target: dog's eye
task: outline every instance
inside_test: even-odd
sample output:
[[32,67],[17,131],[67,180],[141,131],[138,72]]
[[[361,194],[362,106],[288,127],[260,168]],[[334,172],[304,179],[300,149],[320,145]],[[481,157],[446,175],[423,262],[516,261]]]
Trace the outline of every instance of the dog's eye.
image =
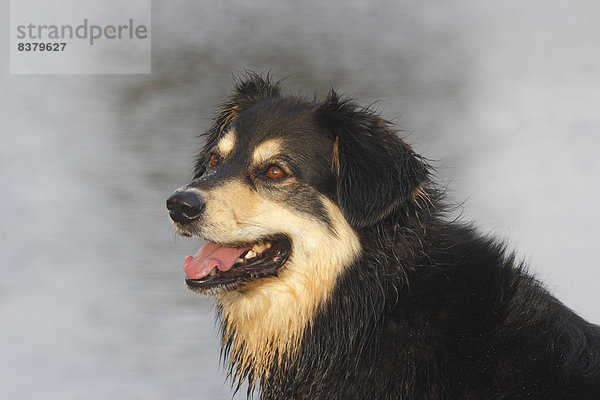
[[217,166],[220,160],[220,156],[216,153],[213,153],[209,161],[209,166],[213,168]]
[[276,180],[284,178],[287,175],[282,168],[277,165],[272,165],[270,166],[269,166],[266,172],[266,176],[271,179],[275,179]]

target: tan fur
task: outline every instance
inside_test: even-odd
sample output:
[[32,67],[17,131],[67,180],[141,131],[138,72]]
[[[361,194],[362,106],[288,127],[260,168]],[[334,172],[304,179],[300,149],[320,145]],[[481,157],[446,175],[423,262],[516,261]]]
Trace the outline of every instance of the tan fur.
[[335,174],[339,176],[340,169],[339,158],[339,137],[336,137],[333,147],[332,162],[332,170]]
[[218,115],[219,127],[219,132],[222,132],[225,127],[238,116],[240,109],[239,105],[226,105],[225,108],[220,111]]
[[218,142],[217,146],[221,155],[225,157],[232,151],[235,145],[236,138],[235,131],[232,129],[227,132]]
[[[281,363],[283,355],[295,352],[304,330],[310,323],[318,308],[330,295],[337,277],[361,251],[358,236],[346,221],[338,207],[326,197],[321,198],[332,222],[332,228],[324,222],[286,207],[255,192],[239,181],[229,181],[213,191],[201,192],[206,200],[206,211],[202,234],[214,241],[225,243],[240,241],[248,242],[279,233],[285,233],[292,241],[292,252],[283,269],[279,271],[278,276],[251,281],[239,289],[218,294],[217,300],[223,311],[225,341],[232,339],[231,359],[238,362],[236,374],[252,366],[257,376],[264,376],[273,362]],[[260,158],[266,153],[260,152]]]
[[276,139],[272,139],[264,142],[259,145],[254,149],[252,159],[255,164],[259,165],[280,154],[282,148],[282,144],[280,140]]
[[427,193],[424,183],[418,187],[412,192],[412,197],[413,203],[417,205],[420,209],[429,209],[430,206],[433,207],[433,204]]

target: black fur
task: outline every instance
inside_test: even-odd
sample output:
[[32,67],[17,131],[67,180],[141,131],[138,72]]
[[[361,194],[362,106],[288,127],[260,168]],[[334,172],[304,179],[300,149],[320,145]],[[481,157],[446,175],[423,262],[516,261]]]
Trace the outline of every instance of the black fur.
[[482,237],[469,227],[444,222],[432,215],[421,224],[397,224],[395,218],[361,232],[365,253],[340,279],[332,297],[306,332],[300,354],[281,370],[274,368],[263,389],[265,399],[545,399],[600,399],[600,329],[580,318],[554,298],[492,239]]
[[[440,194],[429,180],[429,167],[394,132],[390,124],[373,112],[362,109],[349,100],[340,100],[333,91],[324,103],[304,102],[303,113],[310,113],[315,125],[306,128],[322,134],[322,141],[312,141],[305,146],[333,146],[330,167],[318,173],[330,176],[328,189],[320,189],[337,202],[345,217],[359,235],[363,253],[339,278],[331,296],[306,329],[296,357],[285,357],[282,365],[274,365],[266,376],[258,377],[261,384],[260,396],[265,399],[572,399],[600,399],[600,328],[583,320],[549,294],[500,243],[477,232],[474,227],[446,219]],[[274,104],[288,100],[280,95],[278,86],[256,75],[251,75],[227,102],[210,132],[206,149],[212,148],[226,124],[231,123],[241,111],[254,112],[251,107],[267,99]],[[202,174],[207,160],[200,156],[195,174]],[[252,370],[241,375],[252,377]]]
[[395,208],[404,203],[414,190],[426,179],[428,174],[425,165],[413,151],[393,133],[390,124],[369,110],[361,109],[350,100],[340,100],[335,92],[331,91],[327,99],[316,111],[316,118],[337,138],[338,156],[336,164],[338,179],[337,189],[339,205],[344,215],[353,227],[360,229],[379,222]]

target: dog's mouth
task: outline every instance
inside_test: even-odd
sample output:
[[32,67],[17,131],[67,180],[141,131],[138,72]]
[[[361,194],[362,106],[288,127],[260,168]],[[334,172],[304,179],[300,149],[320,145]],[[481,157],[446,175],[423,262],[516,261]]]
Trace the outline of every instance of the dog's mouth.
[[209,242],[200,248],[194,257],[189,256],[185,259],[184,268],[187,277],[185,282],[191,289],[202,291],[216,288],[231,289],[247,281],[276,275],[288,258],[291,252],[291,245],[289,240],[284,237],[268,240],[264,240],[251,244],[239,244],[222,246],[213,242]]

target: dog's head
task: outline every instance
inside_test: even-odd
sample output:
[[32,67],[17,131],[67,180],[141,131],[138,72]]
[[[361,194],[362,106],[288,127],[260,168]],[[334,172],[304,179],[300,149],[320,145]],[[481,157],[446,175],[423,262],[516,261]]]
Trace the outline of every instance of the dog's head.
[[166,202],[175,229],[180,235],[201,237],[208,242],[195,256],[186,258],[185,267],[188,287],[198,292],[216,295],[224,314],[226,339],[236,341],[231,335],[242,335],[244,351],[270,343],[279,354],[295,341],[332,290],[335,280],[361,253],[360,232],[382,222],[412,201],[427,177],[427,168],[411,148],[398,138],[387,122],[373,112],[360,108],[353,102],[341,99],[332,91],[323,103],[282,96],[278,85],[255,74],[238,83],[233,95],[227,99],[207,135],[205,144],[197,159],[194,180],[176,191]]

